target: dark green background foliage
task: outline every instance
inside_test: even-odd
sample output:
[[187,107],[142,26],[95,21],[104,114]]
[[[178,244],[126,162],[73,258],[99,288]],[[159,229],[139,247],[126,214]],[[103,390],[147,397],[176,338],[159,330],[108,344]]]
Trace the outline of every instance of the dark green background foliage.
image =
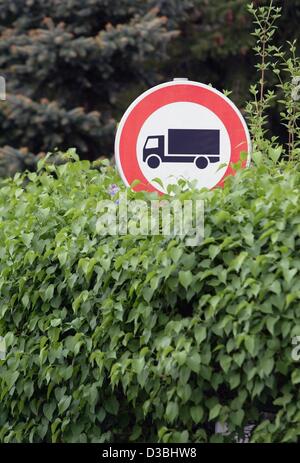
[[[200,0],[194,0],[192,9],[188,11],[188,19],[184,18],[180,25],[181,35],[170,47],[172,56],[176,57],[174,64],[176,73],[182,73],[192,79],[212,84],[221,90],[225,89],[232,90],[232,98],[242,109],[248,96],[249,85],[257,79],[254,68],[255,59],[252,52],[253,40],[251,33],[253,29],[252,19],[247,10],[247,4],[252,3],[256,6],[270,5],[270,0],[258,0],[251,2],[247,0],[214,0],[210,1]],[[300,0],[285,1],[274,0],[273,4],[282,7],[282,16],[278,24],[278,30],[275,42],[284,47],[286,40],[299,39]]]
[[22,148],[18,150],[6,145],[0,149],[0,177],[5,176],[13,176],[16,172],[25,170],[34,171],[36,168],[38,160],[34,154],[28,152],[28,148]]
[[[112,141],[116,123],[114,116],[121,93],[132,89],[148,79],[157,80],[157,66],[165,54],[166,45],[176,33],[166,26],[167,19],[155,8],[152,0],[133,2],[129,0],[72,0],[64,3],[59,0],[32,0],[13,0],[9,2],[0,0],[0,70],[7,80],[8,99],[6,103],[1,102],[0,111],[1,135],[0,142],[17,148],[26,146],[30,152],[38,153],[58,147],[65,148],[76,146],[82,156],[93,158],[112,153]],[[175,2],[174,14],[180,14],[182,2]],[[146,70],[146,63],[151,57],[151,66]]]
[[[29,153],[39,154],[55,148],[66,149],[75,145],[81,157],[93,159],[103,156],[111,156],[113,152],[113,140],[116,124],[128,104],[143,90],[153,85],[182,75],[198,81],[215,84],[216,88],[233,90],[232,98],[242,109],[248,96],[249,83],[256,81],[252,54],[251,19],[246,10],[247,0],[88,0],[71,0],[64,2],[57,0],[0,0],[0,70],[7,80],[8,99],[0,104],[0,146],[6,146],[18,151],[25,148]],[[294,0],[286,2],[274,2],[283,6],[283,14],[277,39],[283,43],[286,39],[299,37],[300,1]],[[18,170],[23,170],[23,163],[16,163],[15,156],[11,163]],[[13,170],[6,171],[3,164],[0,168],[0,177]],[[268,0],[260,0],[255,5],[266,5]]]
[[[224,190],[176,192],[175,199],[205,199],[205,240],[199,247],[187,247],[179,237],[149,236],[102,236],[99,231],[99,200],[109,198],[109,184],[117,183],[124,189],[113,168],[104,166],[98,171],[85,160],[54,167],[50,163],[38,174],[30,173],[27,180],[18,175],[14,180],[6,180],[0,191],[0,335],[5,338],[7,358],[0,361],[0,441],[107,442],[145,441],[150,442],[195,442],[233,440],[244,424],[258,424],[251,440],[267,442],[298,441],[300,434],[300,370],[292,355],[292,337],[299,335],[300,300],[300,226],[299,169],[288,165],[251,167],[226,180]],[[227,421],[232,436],[214,435],[215,421]],[[153,196],[139,192],[133,197],[150,200]]]

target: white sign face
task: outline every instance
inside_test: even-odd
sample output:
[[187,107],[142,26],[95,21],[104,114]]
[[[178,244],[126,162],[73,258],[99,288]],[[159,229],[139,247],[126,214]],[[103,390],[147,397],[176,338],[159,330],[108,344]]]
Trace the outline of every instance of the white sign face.
[[[159,178],[162,182],[165,189],[170,184],[177,183],[178,179],[183,178],[187,180],[196,180],[199,188],[205,187],[212,188],[221,180],[229,164],[231,151],[229,135],[226,128],[220,119],[211,111],[205,107],[198,104],[187,102],[177,102],[162,107],[153,113],[145,122],[139,134],[137,144],[137,157],[140,168],[143,174],[150,184],[155,178]],[[175,145],[176,147],[177,135],[189,137],[199,136],[199,145],[201,145],[201,137],[204,130],[217,130],[219,139],[219,148],[217,156],[212,160],[217,162],[208,162],[204,169],[197,167],[196,162],[201,156],[209,161],[207,153],[200,151],[201,146],[199,146],[199,152],[189,154],[182,152],[174,154],[169,152],[169,146],[173,144],[169,137],[175,137]],[[164,154],[163,159],[159,158],[159,164],[156,168],[151,167],[151,152],[152,148],[153,154],[163,151]],[[145,146],[147,139],[152,136],[159,136],[163,138],[150,138],[149,143]],[[147,159],[143,160],[144,146],[147,151]],[[182,156],[182,162],[177,162],[178,156]],[[162,190],[158,184],[157,189]],[[156,149],[153,144],[157,145]],[[186,158],[193,158],[192,160]]]
[[[177,80],[172,82],[160,85],[149,90],[135,100],[125,113],[118,128],[115,145],[115,152],[117,164],[121,175],[126,184],[130,185],[137,179],[141,183],[134,189],[139,190],[157,191],[161,193],[166,192],[167,186],[176,183],[180,179],[195,181],[199,188],[205,187],[211,189],[217,186],[221,186],[225,177],[233,172],[230,164],[239,161],[241,152],[247,152],[249,161],[250,139],[246,123],[238,110],[230,100],[221,93],[209,86],[195,82]],[[156,181],[157,177],[161,180],[163,188]]]

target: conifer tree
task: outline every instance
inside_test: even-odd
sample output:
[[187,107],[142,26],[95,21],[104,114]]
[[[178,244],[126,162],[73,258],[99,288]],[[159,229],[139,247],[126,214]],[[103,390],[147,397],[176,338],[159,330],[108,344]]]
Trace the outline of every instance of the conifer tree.
[[[94,159],[102,155],[111,155],[113,150],[113,135],[120,110],[126,106],[128,98],[122,96],[140,86],[146,86],[157,81],[157,65],[166,55],[166,48],[169,41],[177,35],[173,24],[168,24],[168,20],[153,0],[140,1],[124,0],[53,0],[0,0],[0,69],[7,82],[7,101],[0,104],[0,146],[6,146],[1,152],[2,159],[6,153],[24,155],[24,151],[35,154],[56,148],[65,149],[74,145],[82,157]],[[176,1],[177,9],[172,13],[177,14],[181,10],[180,2]]]

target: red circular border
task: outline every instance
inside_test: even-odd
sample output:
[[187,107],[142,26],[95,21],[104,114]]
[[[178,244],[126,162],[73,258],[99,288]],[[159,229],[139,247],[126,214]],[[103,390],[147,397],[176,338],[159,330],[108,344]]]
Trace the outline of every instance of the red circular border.
[[[240,158],[241,151],[249,153],[249,144],[244,126],[239,115],[234,108],[225,98],[207,88],[189,84],[178,84],[160,88],[144,97],[130,112],[121,130],[119,145],[119,161],[126,179],[129,185],[138,179],[141,183],[134,187],[134,191],[158,191],[144,176],[138,164],[136,153],[138,136],[143,125],[150,115],[163,106],[177,102],[190,102],[199,104],[206,107],[217,115],[226,128],[229,135],[231,146],[231,155],[230,162],[237,162]],[[216,186],[222,186],[225,177],[234,173],[229,163],[229,165],[225,173]]]

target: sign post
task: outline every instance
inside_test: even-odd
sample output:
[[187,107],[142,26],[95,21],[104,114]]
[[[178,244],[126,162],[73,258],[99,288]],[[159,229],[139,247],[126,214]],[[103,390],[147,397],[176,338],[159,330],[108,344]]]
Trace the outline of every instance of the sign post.
[[[246,123],[236,106],[223,94],[212,87],[185,79],[174,79],[173,81],[156,86],[139,96],[129,107],[122,118],[117,131],[115,143],[116,162],[121,176],[126,185],[131,185],[135,179],[141,181],[134,189],[138,191],[142,190],[164,192],[169,184],[175,183],[181,178],[192,181],[196,180],[199,188],[204,187],[211,189],[222,184],[225,177],[234,173],[230,164],[239,161],[242,152],[246,152],[248,158],[245,166],[250,162],[250,138]],[[161,180],[163,187],[156,182],[157,177]]]

